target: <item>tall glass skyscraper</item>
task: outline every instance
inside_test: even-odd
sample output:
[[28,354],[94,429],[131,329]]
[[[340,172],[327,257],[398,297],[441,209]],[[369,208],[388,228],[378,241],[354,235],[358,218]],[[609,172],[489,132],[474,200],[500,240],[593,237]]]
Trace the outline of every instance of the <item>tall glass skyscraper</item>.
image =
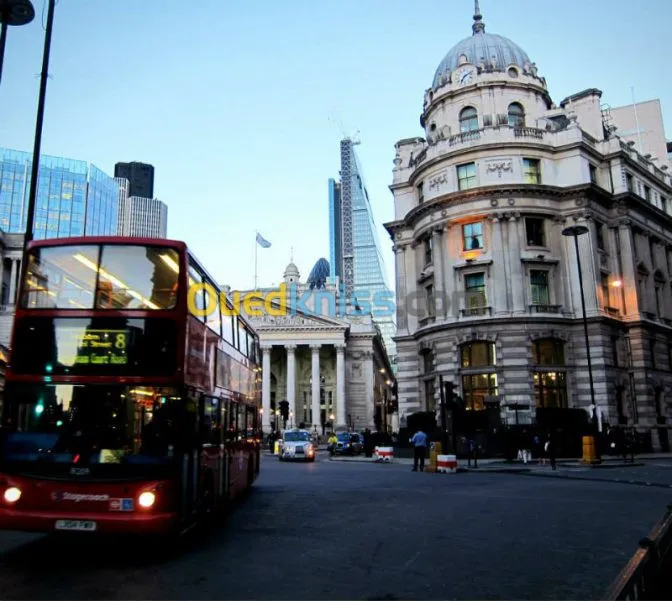
[[[340,184],[333,179],[329,179],[330,258],[331,278],[338,277],[348,296],[370,301],[377,292],[388,292],[390,300],[395,297],[388,283],[387,274],[368,193],[364,181],[363,172],[353,147],[359,143],[347,138],[340,142],[341,159]],[[373,318],[381,331],[388,354],[392,359],[396,354],[396,348],[392,338],[396,335],[396,326],[393,315]]]
[[[38,180],[34,228],[34,239],[90,235],[115,235],[117,231],[119,184],[111,177],[93,165],[77,160],[41,155]],[[0,148],[0,229],[6,233],[22,233],[26,231],[27,210],[32,168],[32,153]]]

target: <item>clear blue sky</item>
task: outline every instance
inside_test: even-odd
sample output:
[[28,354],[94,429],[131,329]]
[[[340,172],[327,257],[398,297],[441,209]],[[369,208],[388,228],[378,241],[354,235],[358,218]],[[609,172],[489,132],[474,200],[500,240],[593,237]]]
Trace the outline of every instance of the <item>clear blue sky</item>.
[[[57,1],[42,151],[49,154],[87,160],[112,174],[114,162],[136,160],[155,165],[155,194],[169,205],[169,237],[184,239],[218,281],[241,289],[253,285],[255,228],[272,243],[271,249],[259,249],[259,284],[278,283],[294,246],[294,259],[304,279],[317,258],[328,257],[327,178],[339,176],[339,138],[359,130],[362,144],[358,147],[377,223],[393,219],[391,183],[395,140],[422,134],[419,124],[423,96],[443,55],[458,41],[471,34],[472,0],[261,0],[246,2],[216,0],[61,0]],[[627,0],[480,0],[487,31],[511,38],[535,61],[556,103],[568,95],[593,86],[602,89],[604,102],[617,106],[631,103],[631,85],[638,100],[661,98],[668,134],[672,137],[672,85],[669,75],[669,28],[672,21],[672,1],[655,0],[639,3]],[[33,0],[39,15],[29,26],[10,29],[0,94],[0,145],[31,152],[44,30],[40,20],[44,0]],[[392,244],[381,226],[380,234],[393,283]]]

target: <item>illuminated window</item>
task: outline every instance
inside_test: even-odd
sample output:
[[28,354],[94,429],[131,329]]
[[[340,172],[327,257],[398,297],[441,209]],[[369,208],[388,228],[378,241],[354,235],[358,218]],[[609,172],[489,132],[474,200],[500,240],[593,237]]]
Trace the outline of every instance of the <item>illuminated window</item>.
[[475,162],[469,163],[457,166],[458,184],[458,190],[465,190],[473,188],[477,186],[476,175],[476,171]]
[[482,308],[486,306],[485,281],[485,274],[481,272],[482,273],[469,274],[465,276],[465,307],[468,309]]
[[466,107],[461,111],[459,116],[460,132],[463,133],[467,132],[476,131],[479,129],[478,118],[477,112],[475,108],[471,107]]
[[545,408],[567,408],[566,374],[564,372],[552,371],[535,371],[533,374],[533,381],[536,407]]
[[486,398],[490,396],[497,396],[498,392],[497,377],[497,373],[481,373],[477,374],[462,375],[462,381],[463,397],[466,409],[478,411],[484,410]]
[[524,158],[523,161],[523,167],[524,183],[531,184],[541,184],[541,179],[540,162],[538,159]]
[[495,344],[491,342],[480,341],[463,344],[461,348],[461,368],[472,368],[490,366],[496,366],[496,357]]
[[483,249],[483,239],[482,222],[476,222],[474,223],[466,224],[462,226],[463,238],[463,250],[467,251],[468,250]]
[[537,365],[565,366],[564,353],[564,343],[560,340],[552,338],[546,338],[534,341],[533,346],[533,362]]

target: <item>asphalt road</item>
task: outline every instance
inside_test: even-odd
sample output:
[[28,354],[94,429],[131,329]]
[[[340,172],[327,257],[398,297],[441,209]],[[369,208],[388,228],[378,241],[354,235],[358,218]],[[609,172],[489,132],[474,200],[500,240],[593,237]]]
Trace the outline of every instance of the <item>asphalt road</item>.
[[70,542],[14,533],[0,533],[0,598],[5,599],[432,599],[598,599],[671,500],[669,489],[566,478],[525,477],[517,474],[446,474],[412,473],[406,465],[318,462],[314,464],[288,464],[266,457],[254,491],[219,527],[173,551],[126,541],[75,540]]

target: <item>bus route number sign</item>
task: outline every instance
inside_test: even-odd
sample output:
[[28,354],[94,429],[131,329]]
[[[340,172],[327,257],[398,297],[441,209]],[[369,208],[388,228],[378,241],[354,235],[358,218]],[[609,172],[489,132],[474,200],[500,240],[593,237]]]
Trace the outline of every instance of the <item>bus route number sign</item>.
[[78,342],[77,350],[74,364],[81,365],[124,365],[128,364],[127,349],[128,332],[124,330],[100,329],[90,329],[86,331]]

